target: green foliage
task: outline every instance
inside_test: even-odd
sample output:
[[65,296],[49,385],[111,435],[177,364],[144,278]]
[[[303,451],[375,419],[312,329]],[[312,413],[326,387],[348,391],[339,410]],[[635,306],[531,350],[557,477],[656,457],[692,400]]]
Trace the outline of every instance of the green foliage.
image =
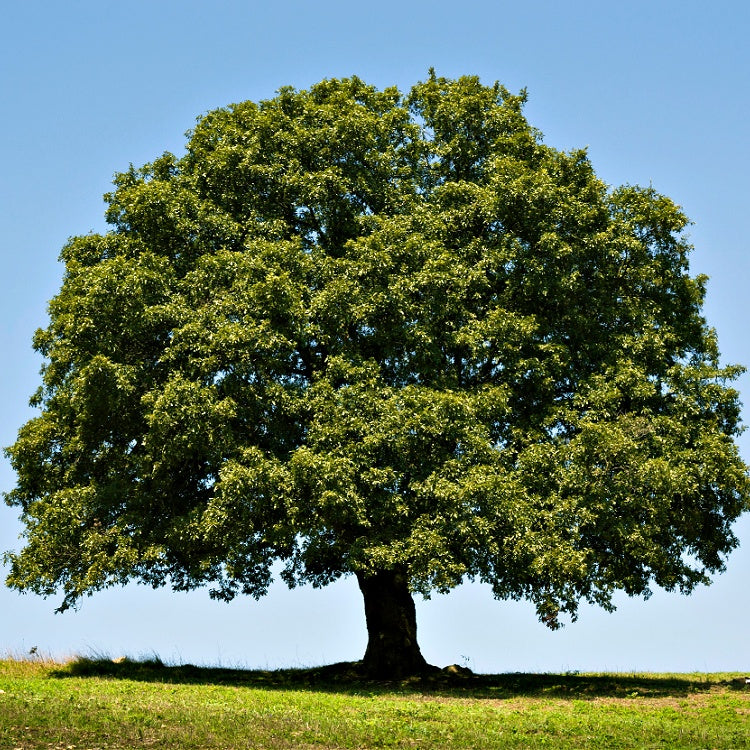
[[706,278],[689,276],[683,214],[668,198],[641,187],[609,188],[597,179],[584,151],[561,152],[545,145],[521,113],[524,98],[468,77],[450,81],[432,75],[409,92],[378,91],[357,79],[326,80],[303,92],[285,88],[271,101],[241,103],[207,114],[197,122],[181,159],[167,153],[146,167],[119,174],[107,199],[111,232],[72,238],[61,253],[66,269],[62,288],[50,305],[50,323],[33,341],[46,360],[42,387],[33,400],[41,413],[24,426],[8,452],[19,479],[7,501],[21,509],[28,545],[11,556],[10,585],[48,595],[62,588],[64,609],[86,593],[133,578],[182,590],[209,583],[215,596],[264,595],[277,560],[288,583],[324,585],[345,574],[405,570],[413,591],[447,591],[469,577],[490,583],[497,598],[529,598],[552,628],[562,611],[574,616],[582,598],[609,607],[614,590],[646,596],[653,585],[688,591],[719,569],[736,542],[730,526],[748,506],[750,485],[733,440],[739,430],[738,367],[720,367],[716,338],[701,314]]

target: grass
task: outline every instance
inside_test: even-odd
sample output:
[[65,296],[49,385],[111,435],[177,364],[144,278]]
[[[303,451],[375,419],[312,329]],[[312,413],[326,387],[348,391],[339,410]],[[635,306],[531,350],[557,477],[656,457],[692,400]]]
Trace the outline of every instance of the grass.
[[40,748],[62,750],[141,748],[177,749],[252,748],[740,748],[750,747],[750,690],[741,674],[592,674],[564,675],[518,674],[469,676],[442,672],[428,679],[385,684],[359,680],[350,664],[307,670],[257,671],[166,666],[157,660],[115,663],[106,659],[77,659],[62,665],[47,660],[0,660],[0,750]]

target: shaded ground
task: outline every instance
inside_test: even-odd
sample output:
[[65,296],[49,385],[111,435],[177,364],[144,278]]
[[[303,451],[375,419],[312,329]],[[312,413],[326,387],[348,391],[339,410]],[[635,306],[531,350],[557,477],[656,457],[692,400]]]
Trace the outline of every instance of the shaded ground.
[[197,667],[192,665],[168,666],[157,659],[142,661],[78,658],[52,671],[51,676],[59,678],[88,676],[162,683],[258,687],[266,689],[284,689],[297,688],[346,694],[389,692],[421,693],[425,695],[497,699],[528,697],[583,699],[608,698],[679,698],[719,690],[750,692],[750,686],[743,677],[728,674],[724,680],[710,675],[597,674],[561,674],[513,673],[493,675],[474,674],[468,670],[454,665],[427,675],[394,682],[368,680],[361,674],[359,662],[348,662],[307,669],[255,670]]

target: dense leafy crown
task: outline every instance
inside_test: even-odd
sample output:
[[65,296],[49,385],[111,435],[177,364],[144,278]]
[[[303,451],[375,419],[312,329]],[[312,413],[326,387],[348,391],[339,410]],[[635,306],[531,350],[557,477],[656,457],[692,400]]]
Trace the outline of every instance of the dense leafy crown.
[[747,473],[733,442],[739,424],[738,394],[728,386],[740,368],[719,368],[716,340],[701,314],[705,279],[688,275],[685,217],[671,201],[648,188],[609,188],[596,178],[584,151],[564,153],[546,146],[521,114],[524,98],[468,77],[452,81],[432,75],[408,94],[372,88],[356,78],[324,81],[306,91],[283,88],[275,99],[213,111],[197,121],[182,159],[167,153],[144,168],[119,174],[107,199],[111,232],[72,238],[61,254],[66,268],[62,289],[50,304],[50,326],[36,333],[35,346],[46,358],[36,417],[24,426],[9,453],[19,478],[7,501],[22,508],[28,544],[12,561],[11,585],[49,595],[62,586],[65,607],[91,591],[132,578],[183,589],[210,582],[217,597],[265,593],[275,560],[283,561],[286,582],[323,585],[344,574],[405,570],[414,591],[447,590],[469,577],[489,582],[497,598],[530,598],[551,627],[583,598],[609,607],[613,590],[646,595],[653,584],[687,591],[723,566],[724,555],[737,543],[729,526],[748,505]]

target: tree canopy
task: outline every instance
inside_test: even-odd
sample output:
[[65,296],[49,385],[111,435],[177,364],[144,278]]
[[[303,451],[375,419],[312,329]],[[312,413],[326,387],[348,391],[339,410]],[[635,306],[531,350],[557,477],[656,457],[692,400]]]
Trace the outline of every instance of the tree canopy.
[[469,578],[487,582],[498,599],[530,599],[544,623],[556,628],[562,612],[574,617],[582,599],[610,608],[614,591],[647,596],[654,585],[688,592],[722,567],[736,540],[730,526],[749,505],[750,485],[733,439],[739,431],[738,367],[721,366],[715,334],[702,315],[706,277],[689,275],[686,218],[672,201],[647,187],[609,187],[596,177],[585,150],[562,152],[546,145],[522,114],[525,97],[470,77],[448,80],[432,74],[405,94],[392,87],[380,91],[356,78],[323,81],[307,90],[284,88],[271,100],[235,104],[202,116],[188,136],[186,151],[119,174],[106,198],[110,232],[73,237],[61,251],[66,274],[49,308],[49,325],[35,334],[34,346],[44,357],[43,384],[31,401],[40,410],[7,450],[19,479],[6,501],[21,509],[27,546],[10,557],[9,585],[47,595],[63,590],[62,610],[95,590],[132,579],[182,590],[209,584],[213,597],[263,596],[280,561],[286,583],[324,585],[351,573],[363,591],[370,639],[364,662],[373,674],[398,674],[421,667],[411,593],[446,592]]

